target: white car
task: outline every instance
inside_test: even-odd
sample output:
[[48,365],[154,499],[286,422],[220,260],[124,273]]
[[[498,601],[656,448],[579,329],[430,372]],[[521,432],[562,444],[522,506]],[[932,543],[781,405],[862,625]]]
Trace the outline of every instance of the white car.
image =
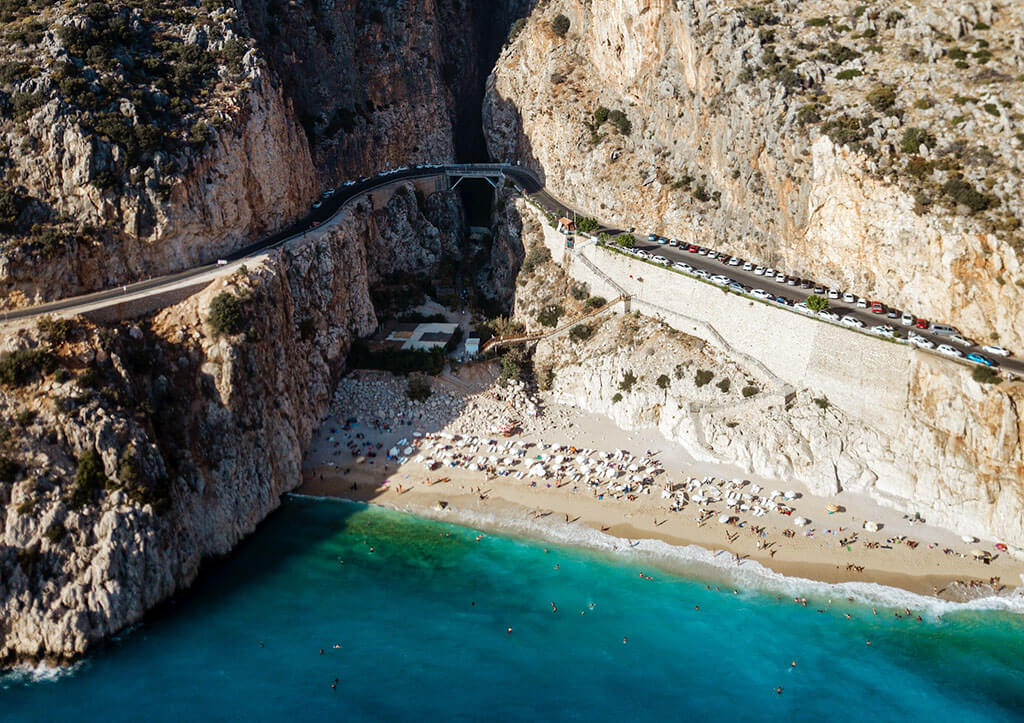
[[766,268],[762,266],[757,266],[754,270],[754,274],[759,275],[765,275],[766,273]]
[[706,257],[713,260],[719,258],[719,253],[715,251],[711,251],[709,250]]
[[903,312],[900,319],[902,324],[906,326],[910,326],[914,323],[915,317],[908,312]]
[[869,332],[882,336],[895,336],[895,331],[892,326],[888,325],[880,325],[876,326],[870,327]]
[[817,312],[819,317],[833,321],[838,321],[840,317],[834,312],[827,310],[822,310]]
[[322,204],[322,203],[319,199],[312,204],[312,209],[317,209],[321,208]]
[[949,338],[955,343],[962,346],[974,346],[975,342],[972,340],[964,337],[960,335],[954,335]]
[[858,299],[855,295],[850,292],[845,292],[842,296],[843,301],[847,303],[853,303]]
[[729,266],[737,267],[741,265],[742,260],[737,257],[732,257],[728,262]]
[[920,348],[931,349],[935,348],[935,343],[926,338],[916,334],[911,334],[909,337],[909,341]]
[[754,271],[755,267],[754,263],[749,262],[745,262],[742,267],[744,271]]
[[350,186],[355,184],[355,181],[351,180],[347,180],[342,184],[345,186]]
[[996,345],[986,345],[981,347],[984,352],[995,355],[1000,356],[1007,357],[1011,355],[1011,352],[1007,349],[1003,347]]
[[648,259],[652,257],[651,256],[648,252],[641,250],[637,250],[636,255],[640,258]]
[[776,274],[776,270],[773,268],[769,267],[764,270],[764,275],[769,278],[774,278]]
[[708,279],[710,275],[706,270],[702,269],[696,269],[694,272],[695,275],[701,278]]
[[707,256],[709,256],[709,250],[705,248],[699,248],[698,251],[698,255]]
[[841,297],[841,292],[837,290],[833,289],[829,289],[826,296],[830,299],[837,300]]
[[937,352],[946,355],[954,357],[962,357],[964,356],[963,352],[947,344],[940,344],[936,349]]
[[728,285],[732,280],[725,276],[720,274],[716,274],[708,279],[713,283],[720,285]]
[[865,326],[864,322],[854,317],[850,316],[842,316],[841,323],[845,325],[857,328],[864,328]]
[[693,272],[693,267],[686,263],[680,262],[675,262],[672,267],[683,272]]
[[678,247],[679,245],[679,241],[675,239],[670,239],[669,241],[669,245],[673,247]]
[[857,307],[860,308],[868,308],[868,300],[864,298],[859,298],[856,303]]
[[814,312],[808,308],[805,302],[802,301],[797,303],[793,306],[794,310],[800,313],[808,315],[812,315],[816,312]]
[[654,261],[660,264],[667,265],[671,263],[666,257],[658,255],[652,257],[652,261]]
[[772,299],[773,295],[765,290],[758,288],[750,291],[750,295],[756,298],[763,299]]
[[779,271],[776,275],[775,280],[778,283],[782,284],[786,284],[788,280],[787,276]]

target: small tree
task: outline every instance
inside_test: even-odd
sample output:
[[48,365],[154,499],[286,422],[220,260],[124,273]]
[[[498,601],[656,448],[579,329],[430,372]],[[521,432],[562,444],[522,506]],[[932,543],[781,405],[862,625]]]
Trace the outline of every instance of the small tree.
[[608,108],[602,105],[597,108],[594,112],[593,116],[595,121],[599,125],[605,123],[608,119],[610,111]]
[[417,373],[409,375],[406,392],[409,399],[415,401],[423,401],[429,398],[432,393],[431,385],[424,375]]
[[618,388],[620,391],[630,392],[638,379],[632,371],[626,371],[621,382],[619,383]]
[[565,311],[561,305],[551,304],[542,308],[537,317],[538,322],[544,326],[549,327],[553,327],[557,326],[560,317],[564,315]]
[[905,129],[901,139],[901,149],[906,153],[917,154],[921,145],[933,147],[935,143],[935,138],[927,130],[920,128],[913,127]]
[[697,387],[702,387],[711,382],[714,377],[714,373],[708,370],[700,369],[695,373],[695,383]]
[[812,294],[807,298],[806,303],[808,309],[816,312],[829,309],[830,304],[827,298],[814,294]]
[[625,233],[616,237],[615,241],[618,246],[630,249],[635,247],[636,240],[632,233]]
[[607,301],[604,297],[596,296],[591,296],[584,302],[584,309],[587,311],[600,308],[606,305]]
[[658,387],[662,389],[667,389],[670,385],[671,381],[669,376],[665,374],[661,374],[656,381]]
[[594,232],[600,225],[596,219],[589,217],[582,217],[577,220],[577,227],[578,231],[589,234]]
[[241,302],[238,298],[228,292],[224,291],[217,295],[211,302],[207,321],[217,335],[232,335],[240,332],[244,324],[244,319]]
[[613,124],[622,135],[628,136],[631,132],[631,123],[623,111],[619,110],[614,110],[610,112],[608,121]]
[[108,482],[100,456],[95,449],[89,449],[78,458],[75,483],[69,503],[73,510],[94,502],[97,493],[106,487]]
[[551,27],[553,32],[560,38],[564,38],[570,29],[570,21],[568,17],[563,14],[559,14],[552,20]]

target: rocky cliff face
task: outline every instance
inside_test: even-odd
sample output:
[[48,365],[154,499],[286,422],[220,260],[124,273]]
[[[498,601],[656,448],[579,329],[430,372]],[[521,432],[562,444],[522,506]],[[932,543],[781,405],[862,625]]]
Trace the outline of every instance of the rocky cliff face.
[[[561,0],[539,8],[500,59],[490,82],[484,121],[493,158],[518,157],[542,173],[551,191],[603,220],[698,242],[959,326],[975,338],[1024,348],[1024,329],[1012,311],[1024,301],[1024,279],[1020,264],[1024,202],[1018,180],[1024,158],[1019,123],[1024,110],[1018,88],[1024,61],[1020,8],[1012,3],[916,3],[896,9],[839,0],[747,6],[726,1],[612,0]],[[559,14],[570,22],[563,38],[551,25]]]
[[759,370],[710,345],[648,318],[627,316],[603,322],[588,341],[576,342],[566,335],[539,343],[534,368],[551,370],[551,393],[557,401],[607,415],[625,429],[653,427],[666,437],[684,445],[695,458],[737,463],[749,472],[784,480],[798,480],[820,495],[852,490],[966,534],[991,536],[1024,548],[1024,450],[1019,411],[1024,398],[1024,384],[980,385],[964,375],[949,375],[940,361],[915,356],[909,404],[897,434],[885,437],[806,388],[788,398]]
[[[146,320],[99,328],[84,322],[42,323],[38,331],[5,341],[10,353],[0,365],[0,415],[4,419],[0,474],[0,661],[72,658],[103,637],[139,620],[146,610],[191,582],[205,557],[226,553],[277,505],[281,494],[299,484],[303,450],[328,405],[352,338],[377,326],[369,292],[371,279],[400,268],[388,259],[414,259],[427,264],[446,234],[417,212],[415,195],[407,188],[378,212],[360,204],[332,226]],[[426,201],[442,220],[458,214],[458,202],[447,196]],[[229,331],[218,335],[210,323],[211,308],[226,306],[239,312],[218,317]]]

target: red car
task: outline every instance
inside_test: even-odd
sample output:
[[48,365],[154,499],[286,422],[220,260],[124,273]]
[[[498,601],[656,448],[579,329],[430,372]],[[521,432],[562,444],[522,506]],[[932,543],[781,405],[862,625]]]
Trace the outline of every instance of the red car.
[[693,253],[697,253],[699,249],[696,245],[689,245],[687,249],[688,252]]
[[919,318],[915,320],[914,325],[916,328],[923,329],[928,329],[928,321],[924,319]]
[[881,314],[885,312],[884,305],[880,302],[871,302],[870,312],[877,314]]

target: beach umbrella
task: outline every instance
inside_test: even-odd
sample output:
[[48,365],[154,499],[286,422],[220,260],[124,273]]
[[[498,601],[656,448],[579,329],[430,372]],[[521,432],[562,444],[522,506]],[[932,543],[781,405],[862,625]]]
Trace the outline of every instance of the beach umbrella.
[[796,491],[789,490],[785,492],[784,497],[789,500],[797,499],[799,495]]
[[826,511],[830,514],[836,513],[840,511],[840,506],[833,504],[827,504],[826,507]]
[[977,549],[973,549],[970,554],[977,559],[985,559],[991,557],[991,553],[983,550]]
[[792,522],[796,526],[807,526],[810,522],[809,520],[803,517],[795,517]]
[[730,522],[734,517],[724,513],[718,516],[718,522],[722,524],[726,524]]
[[979,541],[976,537],[968,535],[963,535],[961,538],[963,542],[968,543],[975,543]]
[[864,521],[864,529],[869,531],[876,532],[880,529],[879,523],[872,521]]

